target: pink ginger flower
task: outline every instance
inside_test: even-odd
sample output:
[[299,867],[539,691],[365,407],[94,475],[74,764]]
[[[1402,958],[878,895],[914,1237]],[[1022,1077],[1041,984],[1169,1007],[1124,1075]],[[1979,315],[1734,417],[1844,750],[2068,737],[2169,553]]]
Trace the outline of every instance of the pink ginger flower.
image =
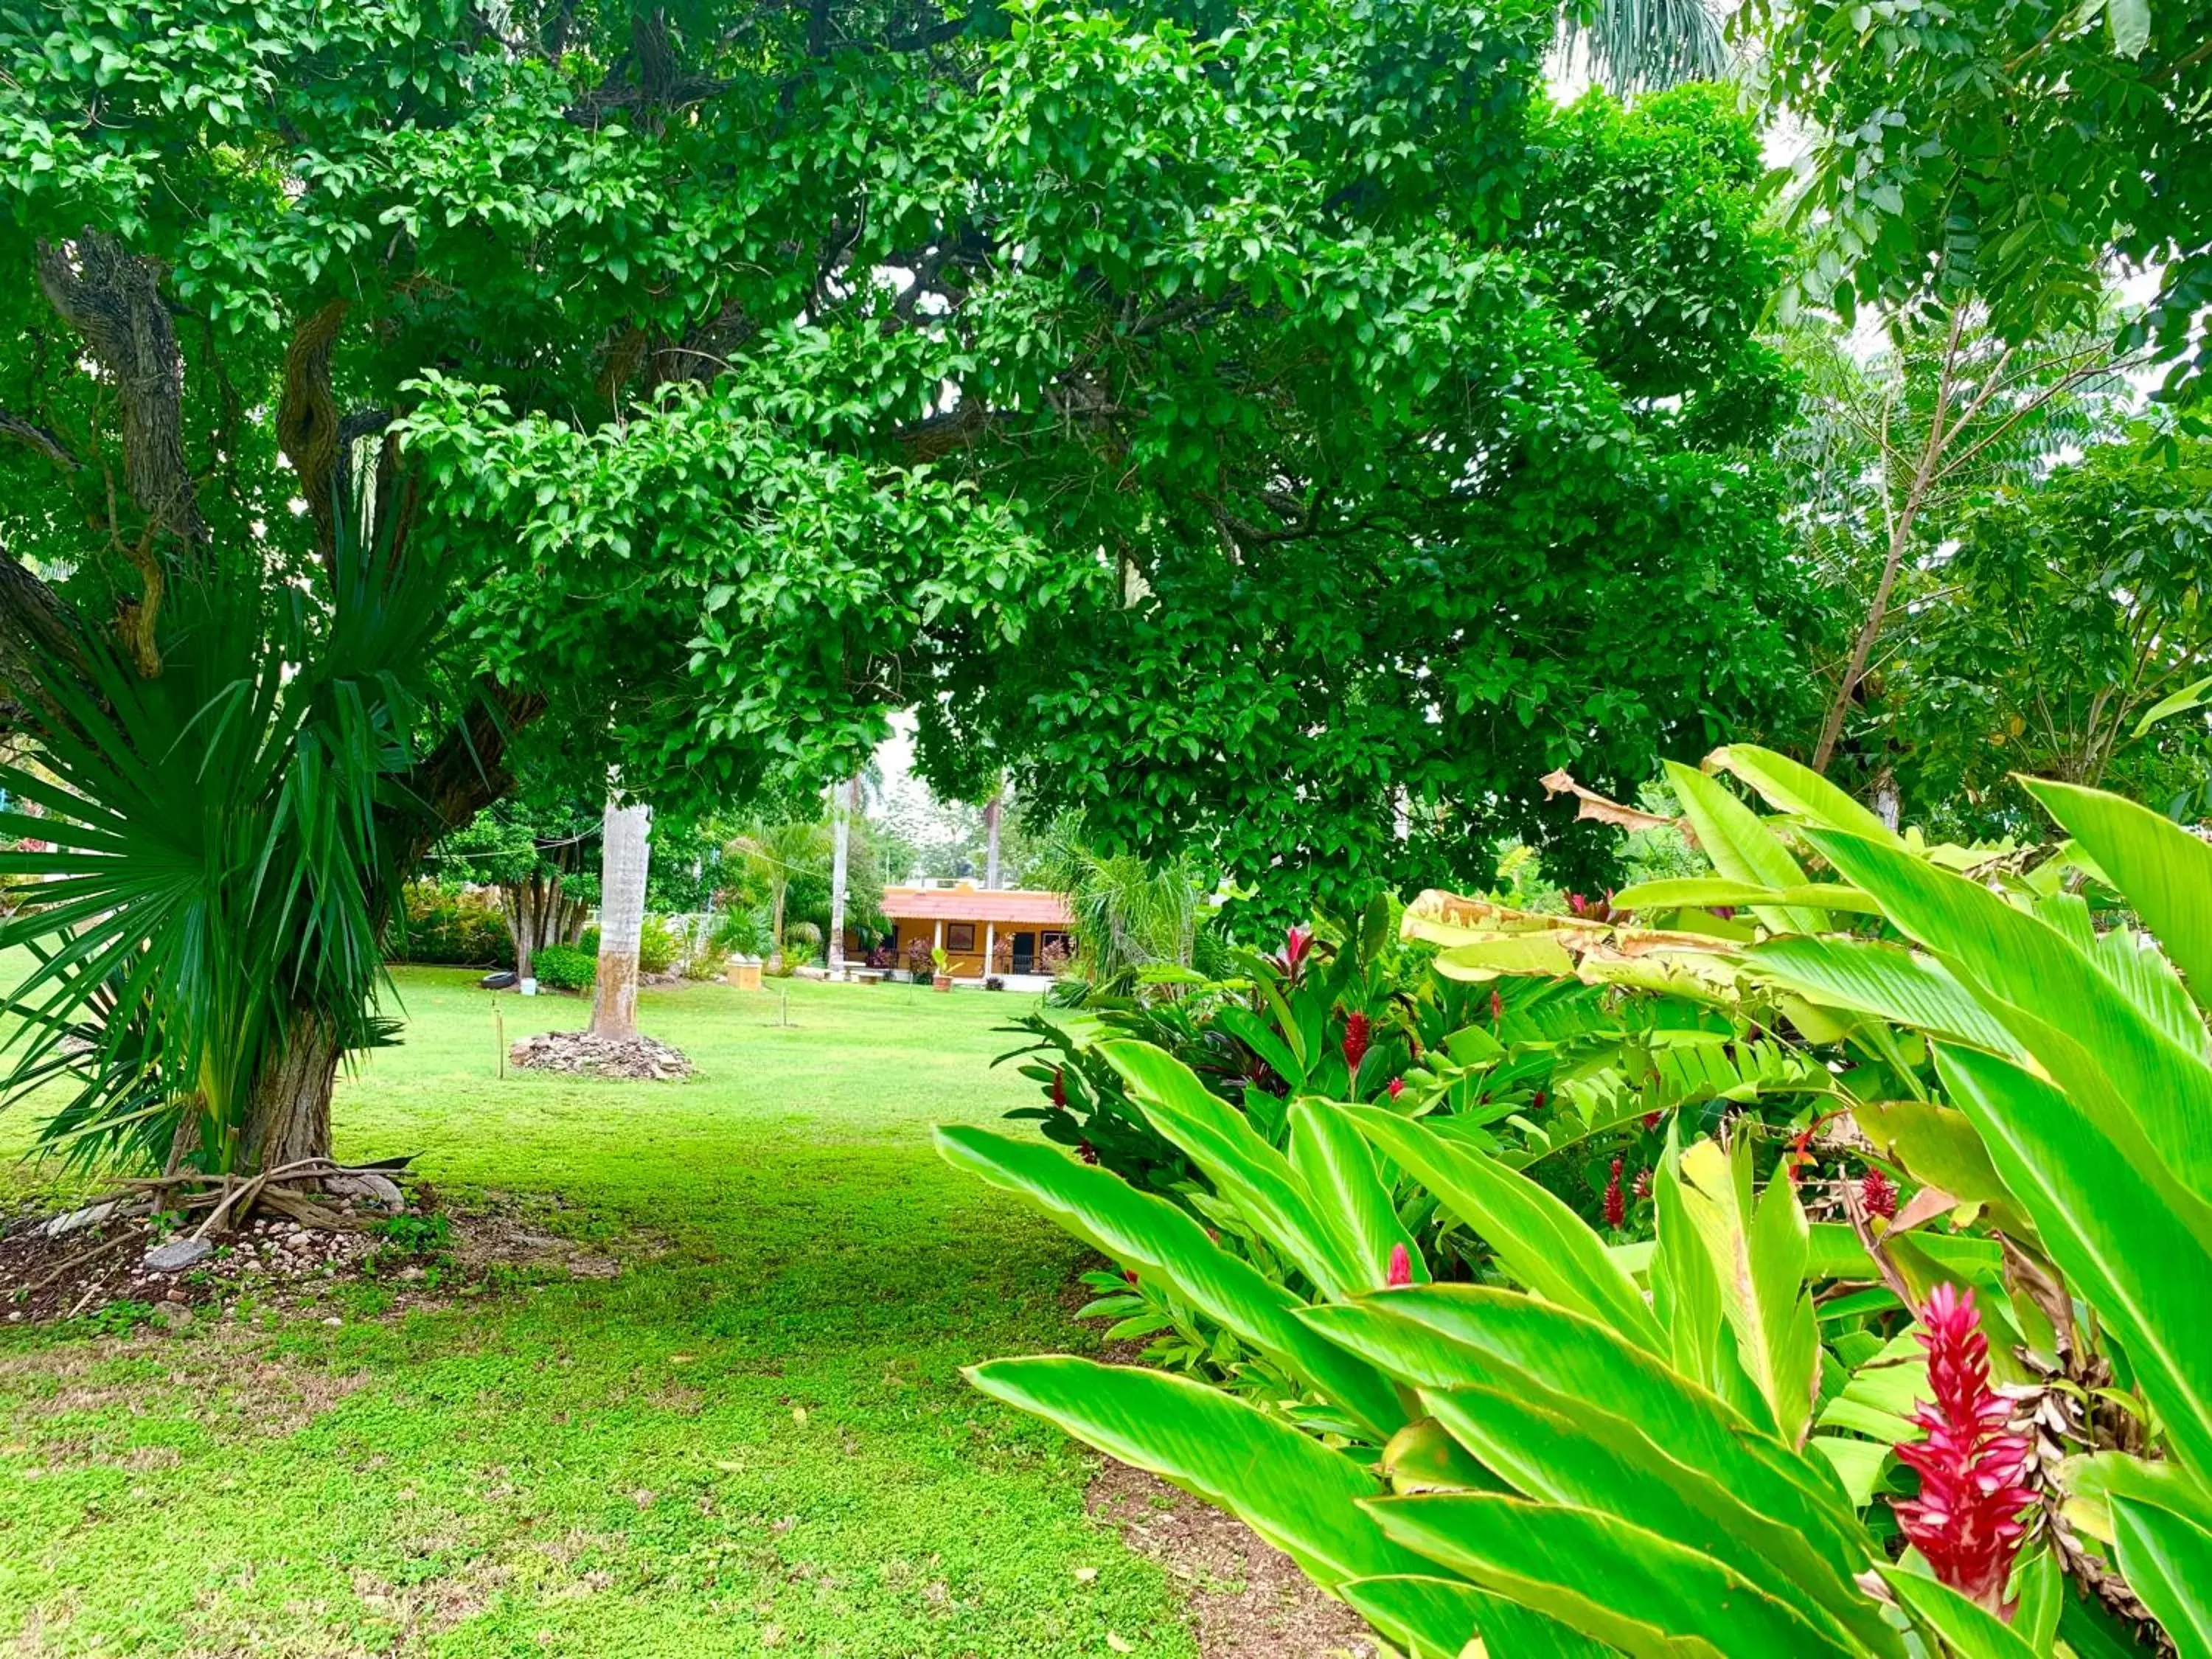
[[1349,1072],[1355,1079],[1370,1045],[1370,1035],[1369,1018],[1363,1012],[1354,1012],[1347,1015],[1342,1044],[1342,1052]]
[[1276,959],[1276,964],[1286,976],[1295,981],[1300,975],[1315,939],[1311,927],[1294,924],[1286,930],[1283,951]]
[[1921,1474],[1920,1495],[1891,1504],[1903,1533],[1928,1560],[1937,1578],[2008,1621],[2015,1605],[2003,1601],[2006,1584],[2027,1528],[2021,1515],[2037,1496],[2022,1480],[2030,1443],[2026,1436],[2008,1431],[2013,1407],[1990,1385],[1987,1343],[1971,1288],[1962,1291],[1948,1283],[1938,1285],[1917,1313],[1934,1401],[1922,1404],[1915,1417],[1927,1438],[1897,1447],[1899,1459]]
[[1406,1245],[1402,1243],[1393,1245],[1388,1264],[1386,1283],[1391,1288],[1408,1287],[1413,1283],[1410,1254]]
[[1609,1228],[1619,1229],[1626,1224],[1626,1201],[1621,1182],[1624,1160],[1617,1157],[1611,1160],[1609,1177],[1603,1196],[1603,1209],[1605,1222]]

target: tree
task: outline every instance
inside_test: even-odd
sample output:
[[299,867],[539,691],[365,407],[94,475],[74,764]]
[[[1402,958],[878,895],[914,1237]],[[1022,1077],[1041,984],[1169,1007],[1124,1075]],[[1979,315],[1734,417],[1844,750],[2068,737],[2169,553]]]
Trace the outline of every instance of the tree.
[[[1218,838],[1292,902],[1317,865],[1369,883],[1424,875],[1517,821],[1572,835],[1535,804],[1534,777],[1568,760],[1607,787],[1787,707],[1800,690],[1784,647],[1795,606],[1753,443],[1778,408],[1778,378],[1751,337],[1781,267],[1757,214],[1758,145],[1724,97],[1692,92],[1553,112],[1541,86],[1553,7],[1248,0],[1200,18],[1163,0],[1123,13],[822,0],[806,7],[373,0],[343,12],[184,0],[118,10],[74,0],[0,14],[0,318],[21,344],[0,369],[0,678],[18,705],[58,700],[97,641],[144,684],[179,648],[186,588],[220,549],[268,606],[307,612],[301,647],[328,655],[349,527],[373,526],[430,616],[345,795],[362,832],[326,867],[373,941],[426,849],[511,788],[509,749],[537,744],[674,813],[747,805],[850,774],[902,706],[919,708],[948,793],[1000,753],[1132,842]],[[373,1031],[374,981],[291,974],[255,1067],[304,1144],[323,1144],[337,1047]],[[1389,829],[1403,794],[1438,803],[1442,835],[1400,848]],[[100,1097],[120,1117],[155,1073],[119,1065]],[[240,996],[244,969],[199,957],[212,1000]],[[97,999],[74,966],[57,1020]],[[126,912],[117,939],[167,937]]]
[[1806,398],[1800,416],[1783,438],[1784,459],[1795,482],[1792,512],[1856,616],[1850,649],[1837,675],[1811,757],[1815,770],[1827,769],[1891,614],[1899,580],[1942,540],[1960,505],[1996,483],[2027,477],[2063,450],[2089,437],[2129,394],[2120,363],[2104,338],[2081,335],[2018,348],[1992,336],[1979,302],[1963,301],[1932,320],[1905,314],[1888,318],[1887,350],[1868,362],[1856,360],[1831,331],[1814,331],[1795,337]]
[[439,869],[499,889],[501,906],[514,945],[517,978],[532,979],[535,952],[549,945],[574,945],[580,938],[590,907],[589,882],[579,879],[600,830],[600,821],[558,804],[509,800],[491,806],[438,843]]
[[783,960],[787,898],[794,881],[824,873],[831,852],[830,826],[817,818],[758,822],[731,843],[731,854],[742,860],[748,872],[765,890],[770,911],[770,969],[781,970]]
[[2121,261],[2157,276],[2156,297],[2119,331],[2124,350],[2142,344],[2174,366],[2166,387],[2176,397],[2201,397],[2212,346],[2200,327],[2212,288],[2212,0],[2123,0],[2096,9],[2052,0],[1965,0],[1939,7],[1871,8],[1842,0],[1757,0],[1744,15],[1765,51],[1771,100],[1815,131],[1795,211],[1820,240],[1807,287],[1820,303],[1949,309],[1971,298],[1988,305],[1991,331],[2009,345],[2099,325],[2111,265]]
[[2212,734],[2201,714],[2142,727],[2146,715],[2212,672],[2212,611],[2205,604],[2204,574],[2212,566],[2212,441],[2183,441],[2165,454],[2133,434],[2100,444],[2044,478],[2019,481],[1990,493],[1960,516],[1954,549],[1934,574],[1956,597],[1911,619],[1883,700],[1886,735],[1915,800],[1946,804],[1972,829],[2034,834],[2033,805],[2012,785],[2016,774],[2094,787],[2123,781],[2130,793],[2201,812],[2212,767]]
[[650,858],[651,808],[641,803],[627,803],[611,797],[605,805],[603,827],[599,945],[590,1031],[596,1037],[623,1042],[635,1038],[639,963]]
[[1662,88],[1693,81],[1722,79],[1729,69],[1729,55],[1719,18],[1702,0],[1601,0],[1594,5],[1573,4],[1561,10],[1559,55],[1569,64],[1587,67],[1593,79],[1619,94]]

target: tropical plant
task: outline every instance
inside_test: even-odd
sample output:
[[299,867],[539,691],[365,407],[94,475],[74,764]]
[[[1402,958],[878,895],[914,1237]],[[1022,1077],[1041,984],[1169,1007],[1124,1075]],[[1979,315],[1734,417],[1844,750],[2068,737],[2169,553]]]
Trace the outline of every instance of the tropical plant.
[[1593,79],[1617,94],[1662,88],[1691,81],[1723,79],[1730,68],[1730,57],[1719,16],[1701,0],[1578,0],[1560,11],[1559,53],[1569,68],[1586,68]]
[[1093,987],[1126,990],[1141,969],[1162,966],[1189,969],[1198,933],[1212,914],[1200,871],[1190,859],[1179,855],[1151,860],[1127,854],[1102,854],[1085,842],[1079,822],[1065,816],[1056,820],[1030,861],[1029,876],[1037,885],[1065,895],[1073,919],[1076,961]]
[[803,878],[826,878],[833,850],[830,826],[820,819],[786,819],[774,822],[758,821],[729,844],[728,856],[738,861],[765,893],[769,916],[769,966],[772,971],[781,969],[785,945],[787,905],[793,884]]
[[416,742],[441,691],[423,645],[444,605],[443,582],[407,554],[390,500],[365,535],[363,501],[349,495],[329,514],[328,557],[301,589],[268,586],[266,550],[256,544],[195,544],[189,562],[149,588],[120,637],[51,605],[9,672],[22,758],[0,766],[9,797],[42,810],[0,812],[0,832],[23,838],[0,867],[44,883],[0,927],[0,944],[29,946],[38,964],[9,994],[16,1058],[1,1088],[11,1102],[53,1080],[75,1088],[41,1133],[79,1155],[250,1172],[328,1155],[330,1082],[343,1055],[385,1038],[376,1006],[386,931],[427,838],[408,780],[417,775]]
[[432,882],[414,881],[404,888],[402,916],[390,939],[393,959],[416,963],[465,965],[500,965],[513,962],[513,942],[501,904],[479,890],[446,887]]

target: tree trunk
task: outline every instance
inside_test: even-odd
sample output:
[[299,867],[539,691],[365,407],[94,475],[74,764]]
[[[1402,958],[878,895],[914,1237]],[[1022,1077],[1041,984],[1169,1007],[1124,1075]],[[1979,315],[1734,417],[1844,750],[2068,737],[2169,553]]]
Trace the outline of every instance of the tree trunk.
[[341,1056],[333,1028],[325,1018],[295,1010],[290,1026],[264,1059],[249,1090],[244,1136],[234,1167],[241,1173],[255,1173],[312,1158],[329,1158],[331,1153],[331,1100],[336,1071]]
[[984,818],[987,832],[987,859],[984,886],[988,890],[997,890],[1000,884],[1000,832],[1003,787],[994,789],[984,809]]
[[599,950],[590,1032],[602,1038],[625,1040],[635,1038],[639,962],[649,860],[650,808],[645,805],[620,806],[610,799],[604,815]]
[[826,943],[827,967],[832,979],[842,978],[845,970],[844,937],[848,879],[851,817],[857,805],[860,780],[856,777],[852,781],[848,800],[833,809],[834,838],[830,900],[830,937]]
[[784,927],[785,902],[787,890],[787,873],[780,872],[772,887],[772,929],[771,949],[769,965],[771,973],[781,974],[784,961]]

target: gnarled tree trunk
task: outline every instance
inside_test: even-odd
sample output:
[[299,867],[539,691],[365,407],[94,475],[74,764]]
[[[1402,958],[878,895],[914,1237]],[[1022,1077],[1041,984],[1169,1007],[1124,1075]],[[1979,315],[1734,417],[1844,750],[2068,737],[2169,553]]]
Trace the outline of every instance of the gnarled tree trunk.
[[257,1173],[312,1158],[329,1158],[331,1153],[331,1099],[340,1052],[331,1022],[318,1015],[295,1012],[290,1025],[261,1066],[249,1091],[242,1143],[234,1166],[242,1173]]

